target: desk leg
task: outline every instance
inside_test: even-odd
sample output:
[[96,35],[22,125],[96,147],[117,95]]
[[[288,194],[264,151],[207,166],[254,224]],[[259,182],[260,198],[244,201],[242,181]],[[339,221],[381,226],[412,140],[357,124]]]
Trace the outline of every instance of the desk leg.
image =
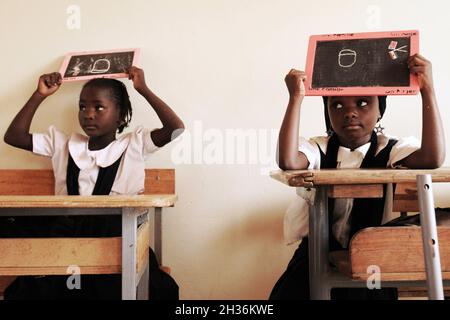
[[420,216],[422,235],[424,254],[427,279],[427,284],[429,299],[432,300],[444,300],[444,295],[440,257],[438,237],[433,196],[431,175],[419,175],[416,177],[420,211]]
[[137,232],[137,217],[132,208],[123,208],[122,211],[122,300],[136,300],[136,266]]
[[308,239],[309,243],[309,268],[310,296],[311,300],[330,300],[330,289],[327,277],[329,273],[329,261],[328,257],[329,251],[328,209],[327,186],[318,186],[316,192],[314,204],[310,209],[309,220],[309,235]]
[[153,222],[154,238],[154,251],[157,259],[160,265],[162,265],[162,212],[162,208],[160,207],[155,207],[154,218]]

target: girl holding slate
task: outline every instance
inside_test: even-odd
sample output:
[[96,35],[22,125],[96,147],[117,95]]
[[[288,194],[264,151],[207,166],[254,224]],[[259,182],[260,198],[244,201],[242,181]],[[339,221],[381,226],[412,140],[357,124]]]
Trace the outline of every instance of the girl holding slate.
[[[162,123],[162,128],[150,130],[140,126],[130,132],[117,137],[130,123],[132,114],[131,105],[126,87],[121,81],[101,78],[91,80],[84,85],[80,94],[78,120],[86,135],[75,133],[69,136],[58,130],[55,126],[51,126],[46,133],[30,133],[30,127],[34,114],[41,103],[60,88],[62,82],[60,73],[45,74],[40,77],[37,88],[28,101],[11,123],[4,137],[5,142],[13,146],[30,151],[36,154],[51,158],[55,177],[55,195],[131,195],[143,192],[145,176],[145,161],[156,151],[171,141],[184,130],[184,124],[171,108],[155,95],[146,84],[143,70],[136,67],[132,67],[127,71],[134,87],[147,101],[155,111]],[[19,277],[5,292],[5,299],[121,299],[121,275],[81,275],[81,289],[68,290],[66,283],[67,276]],[[0,236],[19,235],[37,237],[114,237],[121,236],[121,216],[94,216],[50,217],[45,221],[28,217],[1,221]],[[170,276],[159,270],[154,253],[150,248],[150,279],[149,296],[154,299],[178,299],[178,286]]]
[[[383,116],[386,106],[386,96],[335,96],[323,97],[328,136],[316,137],[308,139],[299,138],[299,127],[300,109],[305,94],[304,83],[306,76],[304,72],[292,69],[285,78],[290,97],[279,135],[277,162],[282,170],[334,168],[393,168],[402,167],[414,169],[437,168],[441,166],[445,157],[444,133],[433,85],[431,63],[417,53],[408,59],[410,72],[418,77],[422,101],[422,142],[412,137],[396,139],[376,132],[375,125]],[[292,203],[285,216],[285,238],[288,243],[302,240],[284,273],[273,288],[270,299],[309,299],[308,250],[308,207],[307,202],[312,192],[304,192],[299,188],[297,199]],[[381,225],[393,219],[392,213],[385,210],[385,195],[380,199],[336,199],[329,202],[330,240],[330,251],[347,249],[351,237],[362,228]],[[335,288],[331,290],[331,299],[397,299],[397,289]]]

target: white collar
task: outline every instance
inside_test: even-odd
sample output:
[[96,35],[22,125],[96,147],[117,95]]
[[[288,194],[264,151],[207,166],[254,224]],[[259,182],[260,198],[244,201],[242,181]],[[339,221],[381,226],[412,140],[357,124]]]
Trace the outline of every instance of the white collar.
[[340,151],[345,153],[358,152],[364,156],[365,156],[368,151],[370,147],[370,140],[369,142],[357,148],[352,150],[352,149],[341,146],[339,147]]
[[109,145],[102,149],[92,151],[88,149],[89,138],[86,136],[78,133],[74,133],[69,137],[68,146],[69,152],[77,166],[82,170],[92,167],[94,164],[100,167],[107,167],[114,163],[121,156],[128,146],[130,141],[130,134],[126,134],[111,142]]
[[337,168],[355,168],[360,166],[367,152],[370,147],[370,142],[357,148],[352,151],[351,149],[341,146],[339,148],[337,158]]

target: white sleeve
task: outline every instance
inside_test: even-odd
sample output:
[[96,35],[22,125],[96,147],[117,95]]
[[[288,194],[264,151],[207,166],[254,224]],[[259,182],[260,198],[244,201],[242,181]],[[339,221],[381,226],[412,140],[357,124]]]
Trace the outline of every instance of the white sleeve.
[[306,157],[308,159],[309,163],[308,169],[319,169],[320,167],[320,152],[319,148],[317,144],[314,140],[314,138],[307,140],[304,138],[300,137],[299,147],[299,151],[303,153]]
[[68,137],[64,133],[60,131],[54,126],[52,124],[45,133],[33,133],[32,136],[33,149],[33,153],[44,156],[52,157],[57,149],[63,147],[67,141]]
[[397,142],[393,147],[390,153],[390,157],[387,165],[390,169],[396,167],[398,162],[407,157],[414,152],[420,148],[420,142],[416,137],[410,136],[411,137],[400,138]]
[[140,148],[141,151],[144,158],[145,159],[149,157],[149,155],[155,152],[160,149],[154,143],[151,137],[151,132],[155,129],[151,130],[142,126],[138,126],[135,130],[134,133],[134,137],[136,140],[136,142]]

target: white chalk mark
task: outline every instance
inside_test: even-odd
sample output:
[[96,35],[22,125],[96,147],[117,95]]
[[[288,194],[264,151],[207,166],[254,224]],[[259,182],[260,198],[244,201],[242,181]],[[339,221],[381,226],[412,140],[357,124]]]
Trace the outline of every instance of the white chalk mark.
[[[347,68],[352,67],[356,62],[356,60],[357,56],[356,51],[349,49],[344,49],[339,52],[338,61],[340,67]],[[346,57],[347,56],[353,56],[353,59],[351,59],[351,63],[346,62],[345,64],[341,62],[342,57]]]
[[407,53],[409,51],[401,50],[407,47],[407,45],[405,45],[399,48],[396,48],[392,50],[393,52],[400,51],[398,52],[403,52]]
[[398,57],[396,53],[397,52],[401,52],[408,53],[408,51],[402,49],[408,48],[407,47],[409,46],[405,45],[404,46],[397,48],[398,41],[391,41],[388,47],[389,51],[390,58],[393,60],[397,59]]
[[395,52],[393,51],[389,51],[389,54],[392,60],[398,59],[397,58],[397,56]]
[[80,59],[77,58],[76,64],[73,67],[69,73],[70,75],[70,73],[74,76],[78,76],[78,75],[81,71],[81,67],[84,63],[85,62],[80,62]]
[[[102,73],[107,72],[110,68],[110,61],[107,59],[99,59],[94,62],[94,63],[91,70],[90,69],[90,73]],[[106,62],[107,66],[102,68],[103,69],[99,69],[98,64],[101,64],[102,62]]]
[[398,43],[397,41],[391,41],[389,46],[388,49],[392,49],[391,50],[396,48],[396,47]]

